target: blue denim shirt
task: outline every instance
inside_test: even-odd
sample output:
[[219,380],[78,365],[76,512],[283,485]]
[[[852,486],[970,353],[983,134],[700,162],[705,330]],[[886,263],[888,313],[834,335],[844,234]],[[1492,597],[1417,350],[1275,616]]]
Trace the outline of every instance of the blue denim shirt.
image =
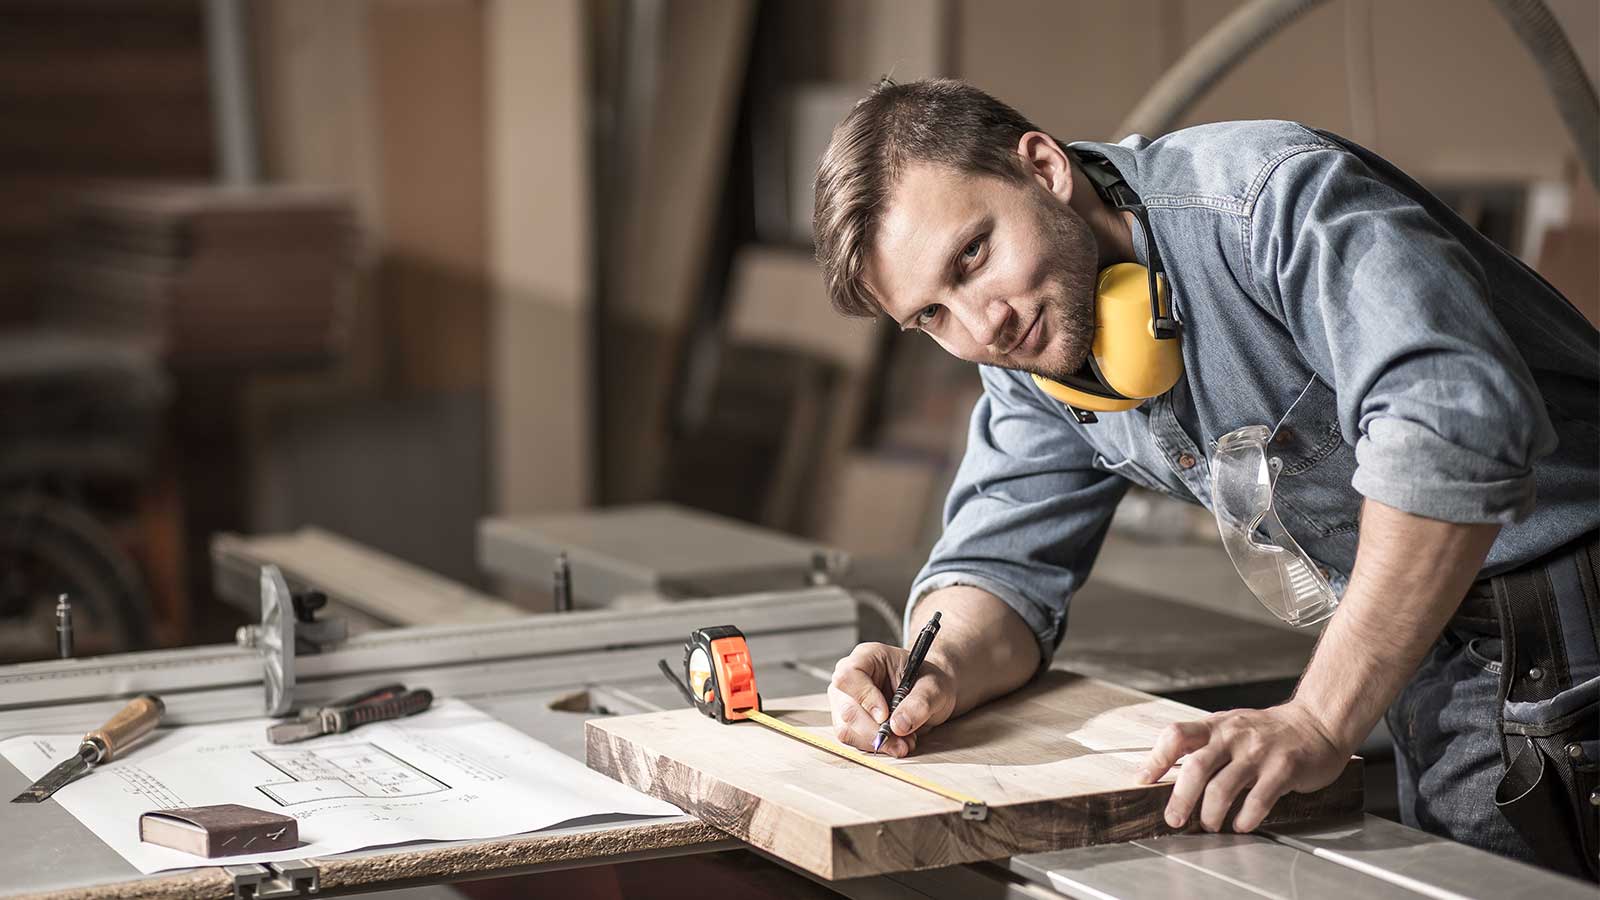
[[[1087,577],[1115,508],[1130,482],[1184,501],[1210,505],[1210,454],[1217,438],[1246,425],[1280,425],[1270,451],[1284,461],[1274,494],[1281,518],[1342,593],[1355,558],[1363,497],[1418,515],[1458,523],[1503,522],[1482,574],[1495,574],[1535,558],[1600,525],[1600,443],[1597,413],[1600,367],[1596,330],[1559,293],[1391,165],[1344,140],[1290,122],[1205,124],[1151,141],[1136,135],[1118,144],[1079,143],[1108,157],[1143,200],[1182,323],[1183,377],[1173,389],[1131,411],[1107,414],[1085,426],[1020,373],[981,366],[984,393],[973,410],[966,453],[946,503],[944,532],[912,589],[911,605],[932,590],[955,584],[973,585],[999,597],[1027,620],[1047,662],[1062,638],[1070,598]],[[1143,262],[1143,234],[1132,241]]]

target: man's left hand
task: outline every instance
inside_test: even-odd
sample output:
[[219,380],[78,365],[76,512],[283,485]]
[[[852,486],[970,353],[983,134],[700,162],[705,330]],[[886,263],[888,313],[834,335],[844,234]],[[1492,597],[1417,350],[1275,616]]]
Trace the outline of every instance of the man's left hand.
[[1277,800],[1287,792],[1310,792],[1331,784],[1343,771],[1354,748],[1341,747],[1308,709],[1292,701],[1266,710],[1236,710],[1214,714],[1203,720],[1172,724],[1163,731],[1138,777],[1146,785],[1158,781],[1186,754],[1164,815],[1170,827],[1182,828],[1198,808],[1200,823],[1207,832],[1222,831],[1228,812],[1242,792],[1249,792],[1232,825],[1236,832],[1250,832],[1264,820]]

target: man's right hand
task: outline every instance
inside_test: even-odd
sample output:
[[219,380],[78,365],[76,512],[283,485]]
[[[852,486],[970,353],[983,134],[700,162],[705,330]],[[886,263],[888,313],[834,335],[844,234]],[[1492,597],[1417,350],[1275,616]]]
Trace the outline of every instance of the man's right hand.
[[[1039,668],[1038,642],[1021,617],[999,598],[969,586],[954,586],[929,593],[916,607],[907,631],[914,636],[936,610],[943,613],[941,629],[920,670],[920,676],[893,714],[891,735],[880,750],[896,757],[904,757],[915,748],[919,734],[1025,683]],[[828,691],[833,724],[839,741],[869,751],[910,654],[907,649],[880,643],[862,643],[836,665]]]
[[[907,649],[880,643],[862,643],[836,665],[828,690],[832,719],[838,739],[843,743],[865,750],[871,750],[880,725],[889,712],[889,703],[910,655]],[[894,757],[904,757],[912,751],[920,734],[950,718],[955,708],[955,683],[950,672],[931,657],[925,660],[913,688],[895,709],[891,723],[892,733],[880,750]]]

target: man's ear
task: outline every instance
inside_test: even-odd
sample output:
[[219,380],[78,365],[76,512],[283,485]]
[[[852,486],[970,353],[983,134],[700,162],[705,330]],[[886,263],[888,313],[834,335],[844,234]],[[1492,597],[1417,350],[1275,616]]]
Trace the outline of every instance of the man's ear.
[[1029,131],[1020,138],[1017,149],[1021,162],[1028,173],[1044,188],[1064,203],[1070,202],[1074,186],[1073,168],[1069,157],[1064,149],[1049,135],[1036,131]]

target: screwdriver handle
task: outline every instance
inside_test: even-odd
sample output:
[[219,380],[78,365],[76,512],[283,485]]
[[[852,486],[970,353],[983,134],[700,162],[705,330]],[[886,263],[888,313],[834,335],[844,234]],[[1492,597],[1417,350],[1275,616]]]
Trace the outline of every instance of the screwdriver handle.
[[147,734],[155,728],[164,713],[164,703],[158,696],[146,694],[135,698],[98,729],[88,733],[83,740],[96,744],[101,752],[97,765],[109,762],[121,753],[127,747]]

